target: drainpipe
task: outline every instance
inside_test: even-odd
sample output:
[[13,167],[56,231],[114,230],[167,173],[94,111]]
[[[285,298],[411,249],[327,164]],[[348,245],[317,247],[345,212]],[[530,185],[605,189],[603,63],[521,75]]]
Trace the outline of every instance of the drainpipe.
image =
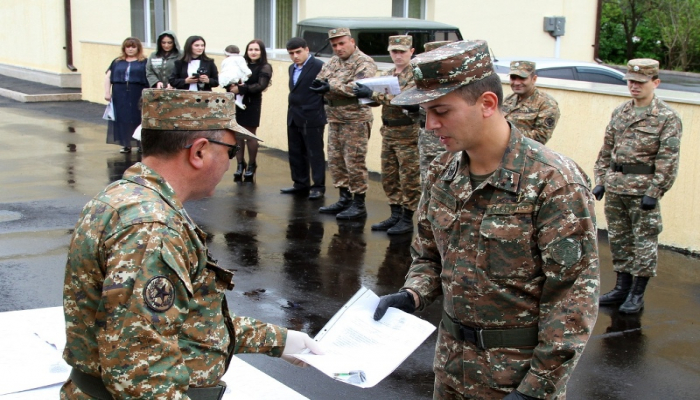
[[71,4],[70,0],[64,0],[64,7],[65,31],[65,35],[66,45],[64,48],[66,51],[66,57],[67,67],[70,71],[75,72],[77,71],[77,68],[73,66],[73,55],[72,36],[71,13]]
[[599,57],[600,35],[601,29],[602,7],[603,0],[598,0],[597,3],[596,17],[595,34],[594,53],[593,58],[597,63],[602,64],[603,62]]

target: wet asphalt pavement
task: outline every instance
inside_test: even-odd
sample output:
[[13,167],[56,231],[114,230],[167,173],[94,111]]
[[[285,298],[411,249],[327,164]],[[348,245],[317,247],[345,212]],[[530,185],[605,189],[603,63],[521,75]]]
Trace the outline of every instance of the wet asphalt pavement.
[[[223,266],[236,269],[236,287],[228,296],[232,311],[313,334],[363,285],[381,295],[394,292],[401,286],[410,261],[410,235],[392,237],[370,230],[370,225],[386,218],[389,210],[376,174],[372,175],[367,201],[369,219],[359,222],[337,222],[334,217],[316,213],[319,206],[337,201],[337,192],[329,188],[326,199],[312,202],[305,197],[278,194],[280,188],[291,185],[285,152],[261,148],[257,181],[254,185],[232,183],[233,163],[213,197],[185,204],[188,211],[209,235],[211,252]],[[118,146],[105,144],[106,124],[101,119],[103,106],[86,102],[58,103],[20,103],[0,97],[0,275],[1,311],[60,306],[65,258],[71,232],[84,203],[139,159],[138,154],[120,155]],[[622,316],[612,309],[601,309],[594,333],[568,385],[568,399],[687,399],[700,397],[700,259],[665,250],[660,252],[659,276],[651,280],[646,295],[647,307],[640,316]],[[280,360],[257,355],[244,355],[240,358],[311,399],[334,399],[341,393],[346,399],[430,399],[433,385],[432,362],[435,333],[389,377],[373,389],[361,389],[332,381],[312,368],[298,369]],[[609,249],[602,233],[600,247],[603,292],[614,285]],[[435,324],[439,323],[441,305],[437,302],[419,315]],[[262,137],[286,132],[261,132]]]

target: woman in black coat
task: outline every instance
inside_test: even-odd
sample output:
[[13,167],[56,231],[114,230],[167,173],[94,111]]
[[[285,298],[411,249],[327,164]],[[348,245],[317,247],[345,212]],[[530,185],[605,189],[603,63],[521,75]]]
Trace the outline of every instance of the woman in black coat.
[[[262,97],[262,93],[270,85],[272,73],[272,67],[267,61],[265,45],[260,39],[254,39],[247,44],[244,56],[252,74],[244,84],[227,86],[227,90],[232,93],[243,94],[245,109],[236,108],[236,119],[238,123],[255,135],[260,123]],[[234,174],[234,181],[242,181],[253,182],[257,166],[256,159],[258,148],[258,140],[247,140],[240,134],[237,138],[237,142],[241,147],[237,154],[238,167]],[[248,165],[245,161],[245,151],[247,147],[249,154]]]
[[205,53],[206,44],[204,40],[201,36],[190,36],[187,40],[184,47],[182,59],[176,60],[173,72],[169,79],[170,85],[177,89],[196,91],[211,91],[211,88],[218,86],[218,70],[213,59],[209,58]]

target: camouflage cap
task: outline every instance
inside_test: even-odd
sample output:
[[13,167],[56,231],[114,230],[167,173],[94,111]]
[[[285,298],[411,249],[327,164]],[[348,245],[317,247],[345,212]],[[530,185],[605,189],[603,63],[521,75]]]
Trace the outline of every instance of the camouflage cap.
[[441,97],[460,87],[485,78],[495,73],[493,67],[487,42],[482,40],[475,41],[461,41],[448,44],[431,51],[420,54],[412,60],[414,75],[415,87],[399,94],[390,102],[394,105],[404,105],[424,103]]
[[396,50],[405,51],[409,51],[412,47],[412,36],[408,35],[398,35],[394,36],[390,36],[389,39],[388,51]]
[[534,72],[536,68],[536,63],[529,61],[512,61],[510,64],[510,70],[509,75],[514,75],[518,76],[522,78],[526,78],[530,76]]
[[424,44],[424,50],[427,52],[443,46],[447,44],[454,42],[452,41],[432,41],[434,42],[429,42]]
[[641,82],[648,82],[655,76],[659,76],[659,62],[655,60],[646,58],[642,59],[635,59],[629,60],[627,66],[628,70],[623,79]]
[[190,131],[214,130],[227,129],[252,139],[259,140],[258,138],[236,122],[234,94],[226,93],[164,89],[147,89],[142,92],[142,129]]
[[345,36],[351,36],[351,33],[349,28],[336,28],[328,31],[328,39]]

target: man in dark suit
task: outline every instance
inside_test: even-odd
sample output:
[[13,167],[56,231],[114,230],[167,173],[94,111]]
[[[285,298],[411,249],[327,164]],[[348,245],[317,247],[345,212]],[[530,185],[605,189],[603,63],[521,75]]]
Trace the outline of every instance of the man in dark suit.
[[281,189],[281,193],[294,194],[309,193],[309,199],[313,200],[323,198],[325,191],[325,178],[324,129],[327,122],[322,96],[310,90],[311,84],[322,67],[323,62],[309,54],[309,49],[305,40],[296,36],[288,41],[286,47],[293,63],[289,68],[289,88],[287,125],[288,143],[288,152],[291,176],[294,183],[292,187]]

